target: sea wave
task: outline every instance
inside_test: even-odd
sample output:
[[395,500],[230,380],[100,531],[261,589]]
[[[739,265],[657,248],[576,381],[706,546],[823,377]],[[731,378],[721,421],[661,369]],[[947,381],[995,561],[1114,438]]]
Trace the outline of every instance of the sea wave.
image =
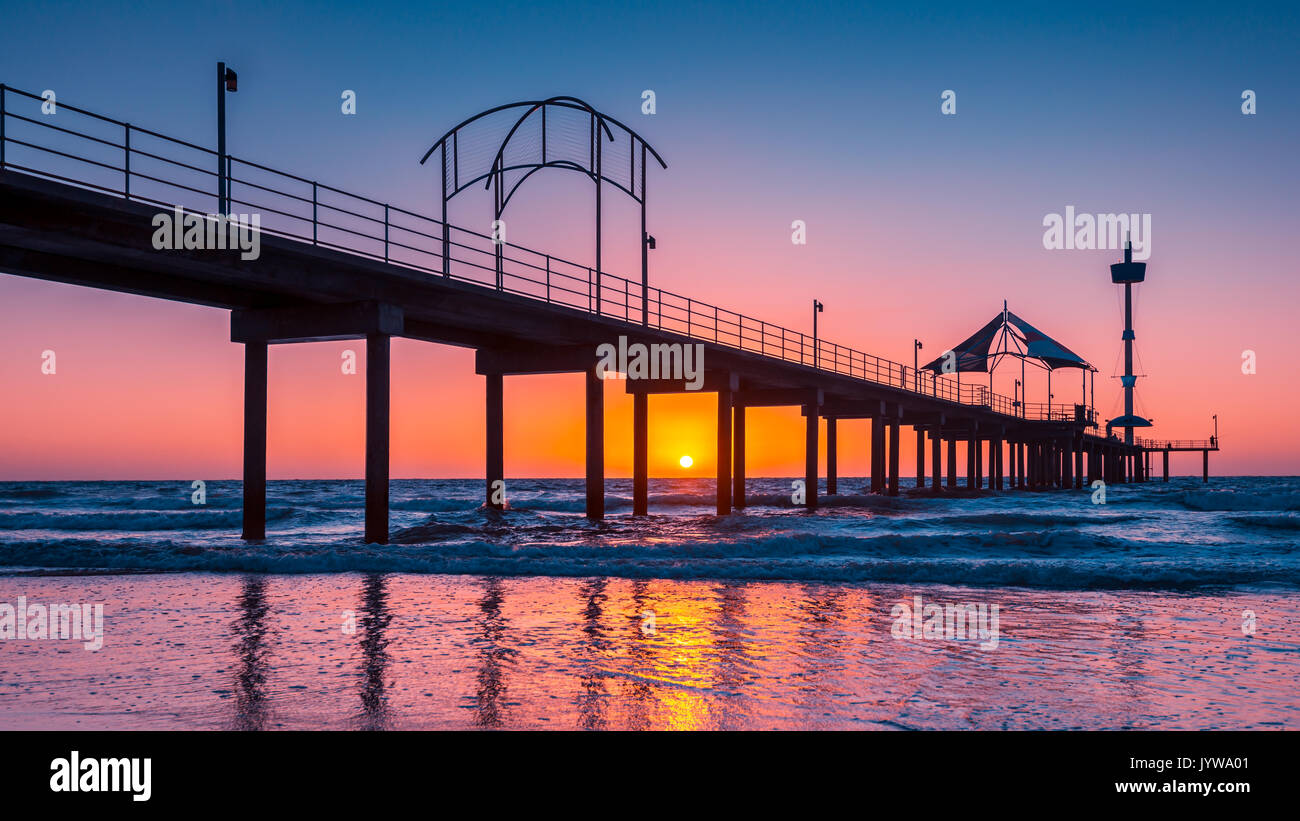
[[1189,558],[1146,558],[1135,562],[1115,540],[1086,556],[1067,547],[1083,543],[1066,533],[1034,541],[1001,535],[1001,556],[990,548],[1000,540],[989,536],[976,545],[962,545],[969,555],[936,555],[943,538],[913,535],[859,539],[844,537],[773,536],[701,543],[611,546],[598,544],[515,546],[479,541],[434,546],[409,544],[305,547],[301,545],[257,544],[196,545],[171,542],[108,544],[94,540],[11,543],[0,550],[0,561],[13,567],[43,568],[48,572],[85,572],[89,569],[282,573],[386,572],[492,575],[595,576],[646,578],[791,580],[841,583],[880,582],[1035,587],[1062,589],[1157,588],[1181,589],[1211,586],[1271,585],[1300,586],[1300,566],[1292,557],[1223,551],[1220,555]]
[[1178,497],[1177,502],[1187,509],[1212,512],[1253,511],[1300,511],[1300,493],[1292,492],[1249,492],[1238,490],[1200,490],[1182,492]]
[[[143,532],[173,530],[239,529],[242,521],[242,511],[196,509],[188,511],[120,511],[56,512],[28,511],[0,513],[0,529],[9,530],[95,531]],[[294,508],[273,508],[267,508],[267,521],[289,518],[297,512]]]

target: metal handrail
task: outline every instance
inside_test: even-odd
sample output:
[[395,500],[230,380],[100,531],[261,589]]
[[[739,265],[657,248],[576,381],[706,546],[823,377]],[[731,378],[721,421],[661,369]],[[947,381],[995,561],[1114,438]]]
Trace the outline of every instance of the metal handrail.
[[[526,247],[494,240],[490,235],[448,224],[447,259],[443,259],[443,223],[435,218],[227,154],[224,172],[228,202],[274,217],[277,224],[263,224],[262,232],[583,311],[627,324],[630,329],[647,327],[965,406],[980,407],[1001,415],[1038,421],[1079,421],[1075,405],[1019,402],[979,385],[961,384],[914,368],[688,297],[602,271],[597,278],[590,267]],[[0,84],[0,167],[167,208],[204,211],[179,200],[178,191],[216,201],[216,195],[198,184],[223,175],[197,162],[217,163],[221,160],[213,150],[59,102],[56,111],[75,113],[123,130],[120,142],[10,111],[10,94],[41,104],[40,96]],[[123,165],[79,155],[11,135],[5,123],[10,120],[121,153]],[[64,158],[120,177],[121,186],[56,172],[15,161],[6,147]],[[142,136],[176,149],[199,152],[200,159],[189,163],[138,146]],[[159,165],[175,174],[186,172],[200,177],[184,181],[141,170],[141,159]],[[172,193],[150,196],[140,191],[142,182]],[[1083,422],[1096,425],[1095,409],[1085,408]],[[412,226],[412,222],[428,225],[427,231]],[[259,173],[275,180],[253,179]]]
[[1200,449],[1213,450],[1219,448],[1219,438],[1215,438],[1205,440],[1158,440],[1142,438],[1135,438],[1135,445],[1148,450],[1195,450]]

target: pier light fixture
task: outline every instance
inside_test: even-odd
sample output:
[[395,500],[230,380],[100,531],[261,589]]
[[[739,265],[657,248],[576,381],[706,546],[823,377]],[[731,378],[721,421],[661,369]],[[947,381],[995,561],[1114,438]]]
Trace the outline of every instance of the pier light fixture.
[[237,73],[226,66],[225,62],[217,62],[217,109],[218,143],[217,147],[218,213],[229,214],[229,171],[226,150],[226,127],[225,96],[227,92],[237,92]]
[[914,339],[914,358],[915,390],[920,393],[919,380],[919,360],[918,355],[920,350],[923,349],[923,343],[918,339]]
[[817,315],[824,310],[824,305],[814,298],[813,303],[813,331],[812,338],[814,358],[813,367],[818,368],[818,342]]

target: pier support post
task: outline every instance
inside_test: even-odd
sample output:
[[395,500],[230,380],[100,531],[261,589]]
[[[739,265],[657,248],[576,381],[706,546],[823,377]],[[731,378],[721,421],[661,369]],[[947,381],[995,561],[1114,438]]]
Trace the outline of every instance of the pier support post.
[[718,390],[717,423],[717,515],[730,515],[731,509],[732,419],[732,394],[730,390]]
[[1003,441],[999,436],[991,441],[990,459],[991,475],[991,489],[1000,491],[1003,490]]
[[745,405],[736,404],[733,410],[733,504],[736,509],[742,509],[746,508],[745,491]]
[[975,447],[975,467],[976,489],[983,489],[984,485],[984,447],[982,439],[978,438],[974,439]]
[[1075,464],[1075,489],[1082,489],[1084,484],[1083,461],[1082,434],[1077,434],[1072,440],[1072,447]]
[[827,495],[837,495],[837,421],[835,417],[826,417],[827,448],[826,455]]
[[941,442],[940,429],[937,427],[930,432],[931,444],[932,490],[936,493],[940,491],[941,485]]
[[245,341],[243,441],[243,511],[242,538],[246,540],[260,540],[265,538],[266,502],[267,381],[268,346],[265,341]]
[[1203,483],[1208,483],[1208,478],[1209,474],[1208,467],[1209,450],[1205,449],[1203,452]]
[[636,391],[633,395],[633,516],[644,516],[648,514],[648,393]]
[[974,422],[973,421],[971,431],[968,437],[967,462],[967,486],[968,490],[976,488],[976,462],[979,445]]
[[1162,482],[1169,482],[1169,450],[1166,449],[1163,453],[1163,469]]
[[956,489],[957,485],[957,440],[953,437],[948,437],[947,442],[947,487],[950,489]]
[[885,488],[885,421],[883,416],[876,416],[871,419],[871,436],[870,455],[871,473],[870,490],[874,493],[882,492]]
[[[504,430],[503,387],[504,377],[501,373],[485,374],[486,435],[486,507],[501,510],[504,506],[504,491],[498,492],[497,482],[504,482],[503,450]],[[494,501],[499,498],[503,501]]]
[[819,409],[817,405],[810,404],[804,407],[806,422],[805,453],[805,508],[814,510],[818,505],[818,478],[817,473],[818,457]]
[[1072,440],[1062,440],[1061,454],[1062,458],[1062,489],[1068,489],[1074,486],[1073,473],[1073,449]]
[[900,472],[900,423],[898,417],[894,416],[890,421],[889,432],[890,441],[889,450],[889,467],[888,496],[899,496]]
[[925,440],[926,436],[924,428],[920,426],[914,426],[916,438],[916,489],[923,490],[925,486]]
[[389,539],[389,468],[390,396],[390,338],[388,334],[368,333],[366,339],[366,384],[365,539],[367,543],[387,544]]
[[586,517],[593,520],[602,520],[605,512],[604,497],[604,466],[603,455],[604,435],[603,418],[604,402],[603,383],[594,366],[585,369],[585,449]]

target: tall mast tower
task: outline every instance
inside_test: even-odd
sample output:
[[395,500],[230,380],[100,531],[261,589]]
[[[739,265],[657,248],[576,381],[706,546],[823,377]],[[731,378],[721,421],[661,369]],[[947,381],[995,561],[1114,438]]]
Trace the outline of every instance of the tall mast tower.
[[1110,265],[1112,283],[1124,285],[1124,301],[1125,327],[1123,332],[1125,371],[1121,378],[1124,391],[1124,416],[1109,421],[1108,427],[1116,426],[1124,428],[1124,443],[1130,445],[1134,443],[1133,427],[1149,427],[1151,422],[1134,414],[1134,390],[1137,376],[1133,372],[1133,347],[1135,336],[1133,328],[1132,297],[1133,284],[1145,281],[1146,263],[1132,261],[1131,237],[1126,243],[1123,262]]

